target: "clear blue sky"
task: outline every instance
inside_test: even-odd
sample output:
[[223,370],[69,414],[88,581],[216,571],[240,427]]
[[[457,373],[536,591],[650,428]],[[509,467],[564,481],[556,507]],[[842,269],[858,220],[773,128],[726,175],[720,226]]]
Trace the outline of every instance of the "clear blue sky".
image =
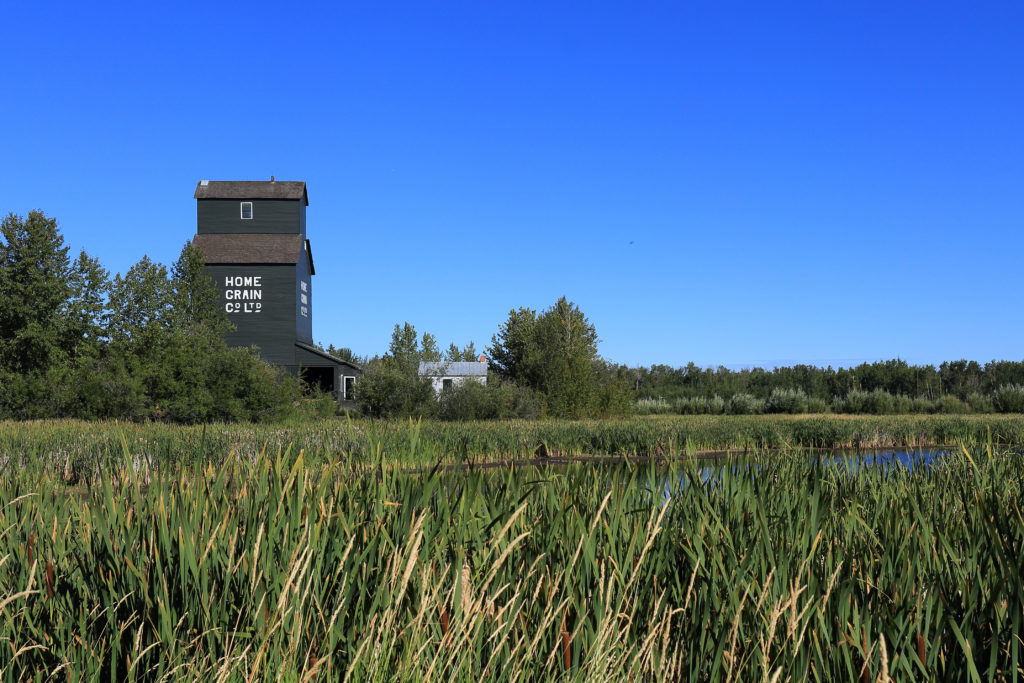
[[73,251],[84,248],[113,272],[123,272],[145,254],[169,264],[195,231],[194,187],[199,179],[306,180],[309,192],[308,228],[316,259],[314,337],[367,355],[385,351],[393,324],[407,320],[441,341],[485,345],[512,307],[546,308],[562,295],[577,303],[599,330],[602,356],[630,365],[844,363],[900,357],[913,361],[1024,359],[1024,3],[998,3],[801,3],[325,3],[135,3],[120,5],[8,3],[2,12],[0,211],[23,214],[36,207],[57,218]]

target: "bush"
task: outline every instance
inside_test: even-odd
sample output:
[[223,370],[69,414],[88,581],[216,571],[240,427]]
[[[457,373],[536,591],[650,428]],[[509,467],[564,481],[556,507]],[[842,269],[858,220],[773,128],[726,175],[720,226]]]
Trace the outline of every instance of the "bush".
[[771,413],[801,414],[807,412],[808,406],[807,396],[802,389],[774,389],[766,402],[766,412]]
[[409,373],[394,365],[378,365],[367,370],[355,385],[355,400],[364,414],[371,417],[421,417],[428,416],[437,408],[432,383],[427,379]]
[[942,414],[964,414],[969,412],[969,406],[955,396],[947,394],[936,400],[934,404],[934,412]]
[[973,392],[967,396],[966,401],[972,412],[982,414],[991,413],[995,411],[993,400],[978,392]]
[[708,410],[708,401],[702,397],[692,397],[688,398],[684,397],[676,400],[675,404],[676,412],[683,415],[698,415],[707,414]]
[[437,398],[437,417],[443,420],[454,421],[505,419],[533,419],[539,417],[542,411],[542,400],[534,391],[508,383],[500,383],[496,381],[486,385],[471,381],[452,386],[441,391]]
[[932,401],[924,397],[918,397],[913,400],[913,407],[912,412],[916,414],[928,414],[934,412],[934,405]]
[[644,415],[667,414],[673,412],[673,406],[662,398],[648,398],[638,399],[634,405],[634,412],[639,415]]
[[862,414],[866,412],[870,396],[868,392],[857,389],[852,389],[840,403],[840,412],[854,414]]
[[915,401],[909,397],[903,394],[898,394],[894,399],[893,409],[896,414],[910,414],[916,412]]
[[713,415],[721,415],[725,413],[726,403],[723,398],[715,394],[707,403],[707,413]]
[[1007,384],[999,387],[994,393],[992,402],[995,410],[1001,413],[1024,413],[1024,386],[1011,384]]
[[727,407],[728,414],[735,415],[749,415],[764,413],[765,403],[763,400],[755,398],[753,395],[745,393],[739,393],[733,395],[729,400]]
[[807,412],[815,414],[824,414],[828,408],[825,400],[817,397],[809,397],[807,400]]
[[895,405],[893,396],[886,391],[881,389],[874,389],[868,396],[864,406],[865,412],[876,415],[893,414]]
[[468,381],[463,383],[444,388],[437,397],[437,415],[440,419],[465,421],[466,420],[493,419],[500,416],[500,408],[493,391],[489,392],[486,386],[475,381]]

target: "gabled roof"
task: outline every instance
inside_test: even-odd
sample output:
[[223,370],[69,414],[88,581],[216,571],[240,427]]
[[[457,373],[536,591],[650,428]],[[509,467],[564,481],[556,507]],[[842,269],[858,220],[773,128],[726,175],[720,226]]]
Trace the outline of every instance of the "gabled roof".
[[305,181],[200,181],[197,185],[194,197],[198,199],[268,199],[301,200],[308,206],[308,198]]
[[338,366],[346,366],[358,372],[362,371],[360,367],[348,361],[343,360],[329,354],[313,346],[300,342],[295,342],[295,346],[306,353],[311,354],[312,358],[306,357],[305,362],[301,356],[297,356],[297,362],[301,365],[308,367],[313,367],[322,366],[326,364]]
[[303,240],[300,234],[199,234],[194,237],[193,245],[203,252],[205,263],[213,265],[218,264],[298,264],[303,251]]
[[486,362],[455,362],[456,361],[424,362],[419,363],[418,375],[423,376],[486,376],[488,365]]

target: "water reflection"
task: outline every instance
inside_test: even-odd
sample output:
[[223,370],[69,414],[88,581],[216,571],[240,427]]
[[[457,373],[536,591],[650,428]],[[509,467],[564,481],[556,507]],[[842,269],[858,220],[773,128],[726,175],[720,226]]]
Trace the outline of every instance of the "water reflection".
[[[806,456],[826,467],[834,468],[852,475],[880,469],[886,475],[899,468],[912,472],[919,469],[927,469],[938,463],[949,452],[945,450],[886,449],[870,451],[838,451],[825,454],[811,453]],[[756,476],[771,463],[771,458],[780,456],[767,455],[760,459],[742,458],[724,458],[712,461],[684,473],[673,475],[666,472],[659,487],[669,491],[676,486],[685,489],[691,482],[703,484],[720,482],[726,471],[732,476]]]

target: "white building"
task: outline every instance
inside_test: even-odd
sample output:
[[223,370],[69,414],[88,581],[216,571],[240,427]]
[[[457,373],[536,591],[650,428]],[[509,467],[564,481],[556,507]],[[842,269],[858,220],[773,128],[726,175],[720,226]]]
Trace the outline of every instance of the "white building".
[[473,381],[486,386],[488,365],[485,359],[480,361],[468,362],[442,361],[438,362],[420,362],[418,371],[419,377],[428,377],[431,381],[436,394],[448,387],[460,386],[468,381]]

